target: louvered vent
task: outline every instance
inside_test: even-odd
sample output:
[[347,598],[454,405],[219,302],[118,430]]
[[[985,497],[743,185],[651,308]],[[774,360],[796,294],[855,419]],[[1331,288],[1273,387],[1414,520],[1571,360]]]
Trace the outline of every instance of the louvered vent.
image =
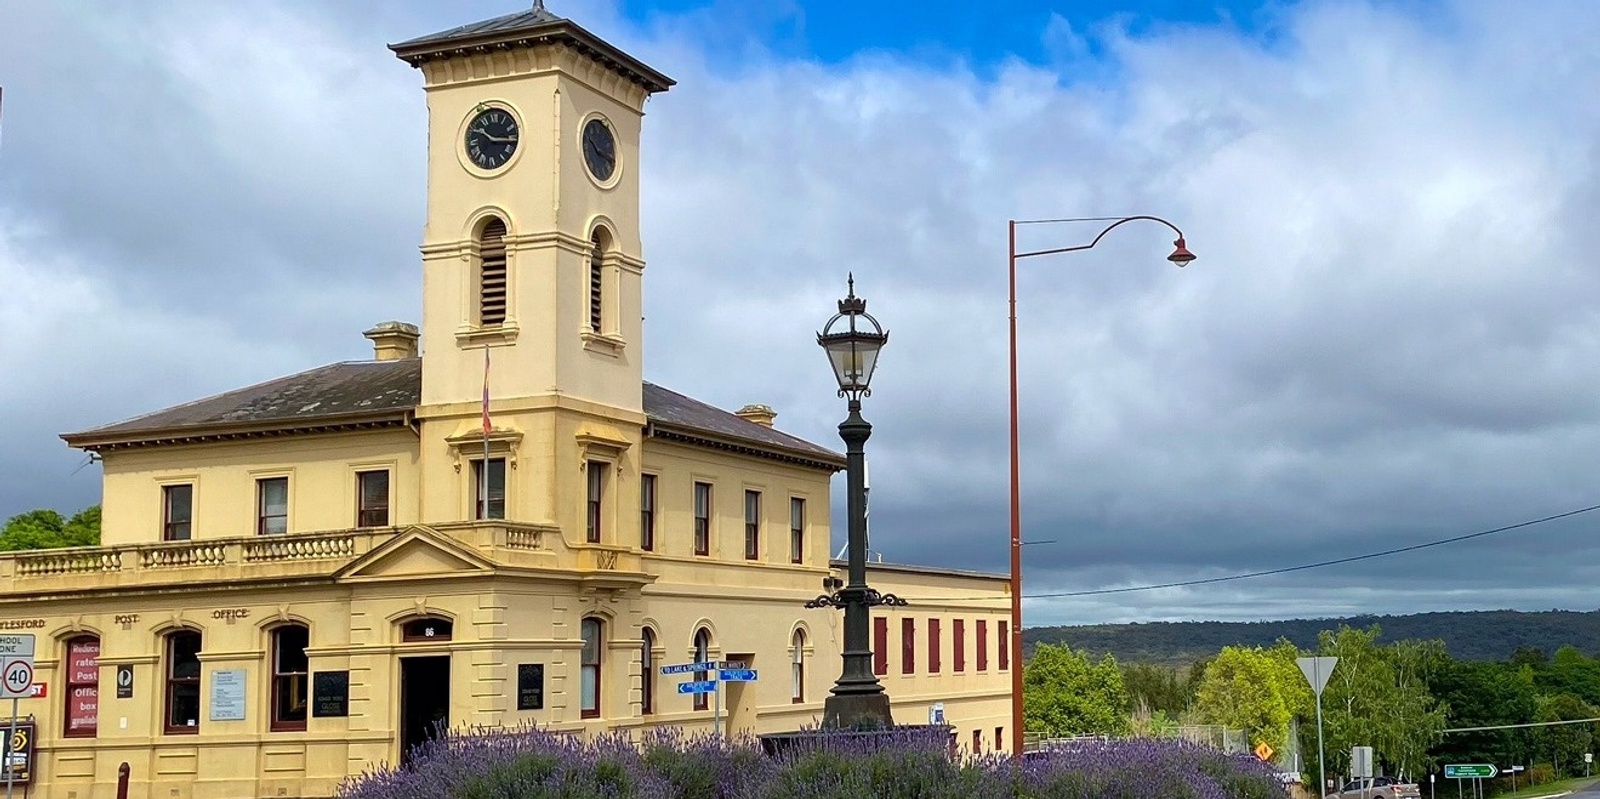
[[501,220],[495,219],[485,225],[480,238],[481,274],[480,299],[480,322],[482,326],[497,326],[504,323],[507,309],[507,263],[505,242],[506,226]]
[[603,240],[597,235],[592,241],[592,250],[590,270],[590,298],[589,303],[590,329],[595,332],[601,332],[602,326],[603,292],[602,267],[603,263]]

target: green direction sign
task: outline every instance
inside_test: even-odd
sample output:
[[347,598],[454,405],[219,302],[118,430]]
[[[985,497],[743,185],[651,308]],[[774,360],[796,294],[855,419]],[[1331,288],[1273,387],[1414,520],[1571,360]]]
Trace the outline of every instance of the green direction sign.
[[1487,779],[1495,777],[1499,772],[1498,766],[1490,764],[1456,764],[1444,766],[1444,775],[1447,779],[1451,778],[1458,779],[1467,779],[1478,778]]

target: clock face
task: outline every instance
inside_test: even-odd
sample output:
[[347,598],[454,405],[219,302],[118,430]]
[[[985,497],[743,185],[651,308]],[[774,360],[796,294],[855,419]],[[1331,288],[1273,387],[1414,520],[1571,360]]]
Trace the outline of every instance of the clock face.
[[516,120],[509,112],[498,108],[490,108],[479,113],[468,125],[465,138],[466,151],[472,162],[479,167],[486,170],[498,169],[507,163],[515,151],[518,142],[519,132]]
[[609,180],[615,172],[617,159],[615,138],[610,126],[601,118],[593,118],[586,124],[582,133],[582,146],[585,162],[592,175],[598,180],[603,182]]

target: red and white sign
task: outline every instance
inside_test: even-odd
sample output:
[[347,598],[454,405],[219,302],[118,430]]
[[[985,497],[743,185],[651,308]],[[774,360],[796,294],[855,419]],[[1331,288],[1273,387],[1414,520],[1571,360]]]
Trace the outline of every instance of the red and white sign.
[[66,732],[70,735],[84,736],[93,735],[97,728],[100,642],[96,639],[79,639],[69,643],[67,655],[68,669],[65,689],[67,693],[66,713],[67,721]]
[[44,698],[48,696],[48,684],[44,682],[34,682],[31,687],[31,691],[28,698]]

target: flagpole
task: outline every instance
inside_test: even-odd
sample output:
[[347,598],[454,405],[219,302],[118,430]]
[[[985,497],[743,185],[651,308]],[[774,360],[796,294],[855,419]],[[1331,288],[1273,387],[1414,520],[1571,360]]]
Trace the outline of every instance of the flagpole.
[[482,397],[483,458],[479,478],[479,518],[486,519],[490,517],[490,510],[488,504],[488,486],[490,478],[489,439],[491,428],[489,410],[489,384],[490,354],[489,345],[484,345],[484,377]]

